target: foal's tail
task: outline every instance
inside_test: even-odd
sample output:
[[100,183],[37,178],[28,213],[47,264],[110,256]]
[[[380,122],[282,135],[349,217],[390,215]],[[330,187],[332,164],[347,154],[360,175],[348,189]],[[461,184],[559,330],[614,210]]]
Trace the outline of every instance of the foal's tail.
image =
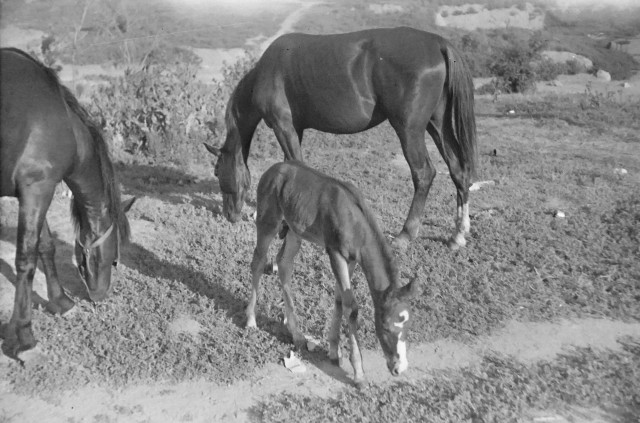
[[449,123],[453,126],[454,141],[444,137],[444,143],[455,141],[456,145],[444,146],[445,155],[454,153],[464,171],[466,170],[471,178],[475,177],[477,162],[476,139],[476,126],[474,108],[474,88],[471,73],[459,52],[448,43],[441,48],[447,62],[447,75],[448,95],[446,119],[450,119]]

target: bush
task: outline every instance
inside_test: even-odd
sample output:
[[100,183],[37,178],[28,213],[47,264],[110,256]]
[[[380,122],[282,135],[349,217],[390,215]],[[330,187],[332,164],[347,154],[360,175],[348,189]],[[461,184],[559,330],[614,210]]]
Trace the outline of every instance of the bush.
[[570,75],[576,75],[578,74],[587,72],[587,69],[585,65],[581,62],[575,59],[571,59],[571,60],[566,61],[565,65],[566,69],[566,73]]
[[567,66],[562,63],[557,63],[548,58],[543,58],[543,59],[535,63],[534,68],[536,76],[536,80],[545,81],[552,81],[556,79],[559,75],[567,72]]
[[535,62],[539,61],[540,57],[540,52],[546,47],[546,41],[537,34],[525,42],[515,37],[505,34],[505,39],[510,43],[497,53],[489,65],[490,72],[496,77],[497,88],[506,93],[521,93],[535,89],[535,83],[538,79],[534,66]]
[[223,78],[214,85],[208,85],[196,80],[196,67],[179,64],[173,67],[149,66],[134,72],[128,72],[122,77],[113,79],[110,85],[99,88],[91,97],[91,108],[95,115],[101,116],[102,128],[112,141],[112,151],[123,150],[133,154],[141,154],[157,158],[163,158],[178,164],[183,164],[203,156],[199,153],[202,143],[213,137],[221,136],[224,131],[224,116],[227,100],[240,79],[255,63],[255,56],[247,55],[242,60],[223,69]]

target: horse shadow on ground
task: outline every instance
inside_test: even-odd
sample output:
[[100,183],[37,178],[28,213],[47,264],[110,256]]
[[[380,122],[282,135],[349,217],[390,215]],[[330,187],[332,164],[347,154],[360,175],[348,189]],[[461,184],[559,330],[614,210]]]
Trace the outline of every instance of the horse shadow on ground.
[[[121,262],[126,266],[136,270],[142,274],[153,279],[159,278],[179,281],[195,294],[208,298],[214,301],[218,309],[225,310],[228,318],[238,327],[245,330],[263,330],[284,344],[290,344],[293,350],[292,338],[283,323],[277,319],[268,317],[258,312],[258,329],[245,329],[246,321],[245,312],[248,296],[240,298],[237,293],[232,292],[217,280],[211,278],[191,266],[173,263],[161,259],[154,253],[135,243],[130,243],[125,250]],[[336,366],[329,361],[326,351],[321,348],[309,352],[306,348],[296,352],[299,356],[331,377],[345,384],[352,384],[352,378],[340,367]]]
[[[199,208],[204,207],[216,215],[220,215],[222,210],[222,202],[213,196],[221,193],[218,182],[216,178],[205,178],[188,173],[178,168],[158,165],[115,163],[115,167],[119,177],[119,181],[123,184],[126,193],[138,197],[147,196],[169,203],[179,205],[187,203]],[[246,203],[255,208],[255,202],[249,201]]]

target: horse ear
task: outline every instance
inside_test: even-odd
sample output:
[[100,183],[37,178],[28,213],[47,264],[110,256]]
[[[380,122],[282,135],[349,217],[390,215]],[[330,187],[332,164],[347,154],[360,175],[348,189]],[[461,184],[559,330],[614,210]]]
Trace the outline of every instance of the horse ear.
[[209,144],[205,143],[203,143],[206,148],[209,152],[217,157],[219,157],[220,153],[220,151],[218,148],[214,147]]
[[402,299],[408,299],[414,297],[419,294],[420,288],[420,283],[417,275],[412,278],[410,282],[400,288],[399,292],[398,297]]
[[124,201],[121,203],[121,207],[124,213],[127,213],[131,208],[136,199],[136,197],[133,197],[128,200]]

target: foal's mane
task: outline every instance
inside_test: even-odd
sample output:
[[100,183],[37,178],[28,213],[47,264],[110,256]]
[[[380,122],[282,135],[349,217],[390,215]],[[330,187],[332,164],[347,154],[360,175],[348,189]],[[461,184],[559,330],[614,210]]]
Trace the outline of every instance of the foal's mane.
[[[33,62],[42,69],[50,85],[59,90],[61,96],[70,112],[75,114],[87,128],[93,141],[90,145],[97,160],[97,164],[100,170],[103,187],[103,194],[106,198],[108,214],[120,232],[120,238],[124,243],[130,238],[130,227],[127,219],[121,207],[121,197],[119,188],[107,144],[98,126],[93,120],[87,111],[78,101],[72,92],[64,85],[60,81],[56,72],[35,58],[21,50],[14,48],[7,48],[2,50],[12,51]],[[74,195],[71,204],[71,215],[77,234],[80,227],[82,213],[86,207],[78,201]]]
[[[378,221],[367,205],[366,201],[360,192],[352,184],[330,177],[336,183],[354,198],[354,203],[362,213],[368,225],[371,229],[375,242],[382,256],[384,269],[390,280],[389,281],[391,289],[395,289],[399,287],[398,269],[395,264],[393,253],[382,231],[378,225]],[[314,169],[309,167],[310,170],[322,176],[327,177]]]
[[341,181],[338,181],[341,185],[353,195],[357,199],[356,203],[361,211],[373,234],[376,243],[382,256],[384,269],[390,280],[389,281],[391,289],[395,289],[399,287],[398,270],[395,263],[392,251],[382,231],[378,225],[378,221],[369,208],[359,191],[353,189],[353,186],[346,184]]

